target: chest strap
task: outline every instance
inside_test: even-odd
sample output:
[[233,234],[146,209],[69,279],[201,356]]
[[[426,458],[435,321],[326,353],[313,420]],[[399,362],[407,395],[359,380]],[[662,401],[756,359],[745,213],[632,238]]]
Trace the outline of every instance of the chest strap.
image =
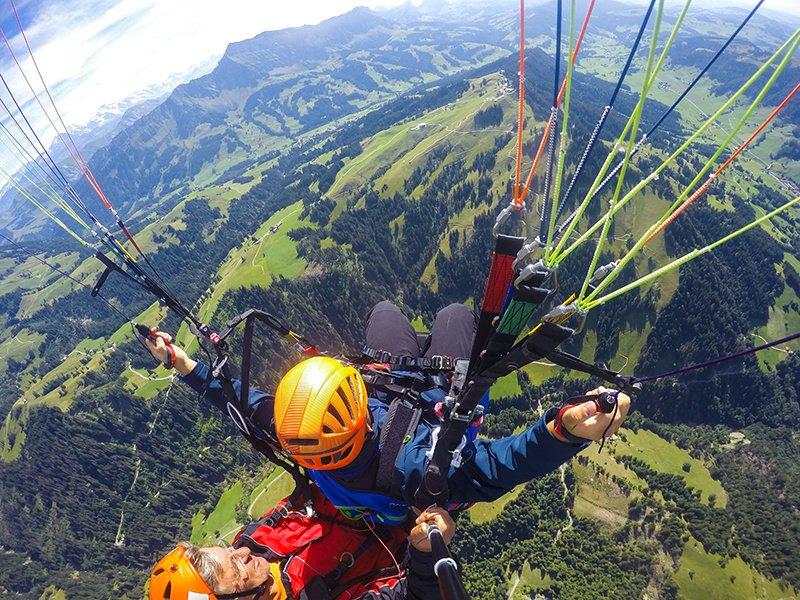
[[391,370],[449,371],[452,371],[455,367],[455,358],[451,356],[436,355],[428,357],[417,357],[405,355],[399,356],[394,356],[388,352],[364,346],[362,350],[362,359],[369,362],[387,364]]

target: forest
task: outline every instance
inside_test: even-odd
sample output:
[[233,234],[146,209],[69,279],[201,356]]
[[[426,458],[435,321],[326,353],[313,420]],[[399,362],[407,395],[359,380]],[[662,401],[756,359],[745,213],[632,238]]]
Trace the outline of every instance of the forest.
[[[792,430],[800,416],[800,357],[795,353],[768,370],[751,357],[732,370],[649,384],[636,399],[629,429],[651,431],[707,463],[730,497],[725,508],[703,501],[681,476],[661,473],[635,457],[616,453],[614,441],[606,450],[643,484],[638,488],[585,459],[524,487],[490,523],[479,523],[462,514],[455,549],[474,599],[495,599],[507,593],[510,571],[535,570],[538,584],[525,583],[522,592],[561,598],[639,598],[650,589],[663,598],[679,597],[673,574],[691,537],[727,562],[738,556],[768,576],[800,588],[800,528],[796,518],[800,479],[800,444]],[[272,313],[331,352],[358,351],[367,312],[380,299],[391,298],[429,326],[440,306],[481,297],[492,241],[491,228],[511,184],[495,185],[496,173],[511,139],[510,132],[493,132],[489,149],[468,160],[452,154],[451,144],[441,144],[393,191],[377,183],[392,165],[378,165],[368,181],[353,185],[343,203],[328,195],[348,161],[360,155],[368,138],[460,99],[473,81],[498,72],[515,73],[515,61],[507,58],[467,74],[421,87],[279,156],[224,214],[207,197],[190,200],[182,212],[183,226],[168,228],[157,241],[177,240],[149,255],[182,298],[197,298],[220,279],[217,267],[270,216],[302,199],[305,224],[289,233],[307,267],[299,278],[275,277],[269,285],[246,285],[222,296],[213,318],[219,324],[253,306]],[[0,469],[0,564],[0,573],[12,597],[38,598],[50,584],[64,590],[69,598],[140,597],[148,566],[171,540],[189,536],[188,513],[211,510],[213,497],[233,481],[263,470],[264,464],[204,402],[177,384],[150,403],[136,398],[119,380],[126,366],[147,369],[153,364],[130,336],[99,369],[86,375],[89,390],[78,394],[67,413],[52,407],[33,410],[27,422],[22,457]],[[650,327],[635,371],[645,375],[749,346],[749,332],[766,323],[785,281],[774,265],[783,264],[786,283],[797,292],[799,275],[782,257],[800,247],[800,228],[792,220],[793,239],[782,244],[760,228],[682,270],[676,290],[662,307],[659,289],[629,294],[592,317],[564,348],[581,353],[590,333],[598,339],[590,360],[606,362],[618,355],[622,332]],[[60,363],[77,340],[102,338],[118,327],[117,317],[80,290],[57,300],[25,324],[46,336],[37,372],[45,373]],[[494,399],[484,430],[487,436],[501,437],[537,418],[533,404],[548,406],[598,384],[561,373],[538,384],[521,374],[521,393]],[[724,190],[733,212],[699,207],[670,229],[665,240],[670,257],[712,240],[755,217],[752,204],[770,209],[776,202],[770,192],[746,199],[732,185]],[[578,468],[593,469],[594,476],[606,479],[630,502],[624,524],[616,529],[574,514]],[[582,74],[573,89],[573,148],[582,148],[594,125],[592,109],[612,85]],[[256,384],[269,390],[294,357],[285,343],[264,333],[256,338]],[[700,158],[695,156],[651,185],[655,198],[672,199],[678,187],[691,181]],[[142,313],[153,300],[119,278],[105,292],[132,314]],[[579,287],[590,248],[572,255],[560,274],[560,290]],[[17,394],[13,376],[27,367],[24,362],[10,362],[0,387],[0,417],[6,417]],[[502,124],[507,116],[499,103],[475,113],[471,125],[484,130]],[[543,86],[535,86],[526,101],[539,121],[547,101]],[[626,91],[610,124],[619,128],[636,99]],[[471,228],[448,228],[448,217],[477,208]],[[530,79],[544,80],[548,74],[542,54],[532,50]],[[2,314],[18,315],[22,293],[0,296]],[[751,444],[723,449],[731,428],[744,430]],[[646,175],[652,155],[638,162],[630,179]],[[422,282],[431,263],[435,266],[437,289]],[[159,326],[174,332],[180,323],[170,315]],[[121,512],[125,520],[125,544],[117,543]],[[665,107],[652,102],[645,112],[650,119]],[[229,174],[244,183],[254,182],[244,171]],[[586,169],[596,171],[602,159],[595,154]],[[322,115],[337,115],[342,107],[328,106]],[[597,218],[602,208],[597,202],[587,216]],[[583,178],[573,199],[588,191]],[[620,277],[621,284],[634,279],[633,269]],[[450,252],[440,251],[445,238]]]

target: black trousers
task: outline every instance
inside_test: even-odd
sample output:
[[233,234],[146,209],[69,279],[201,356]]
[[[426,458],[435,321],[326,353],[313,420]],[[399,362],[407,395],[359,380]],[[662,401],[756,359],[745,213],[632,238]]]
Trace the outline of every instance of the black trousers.
[[374,306],[369,315],[365,334],[366,344],[371,348],[388,352],[395,356],[432,356],[436,355],[451,356],[458,358],[469,358],[477,323],[474,313],[464,304],[450,304],[438,312],[431,330],[429,343],[427,349],[420,348],[416,333],[406,315],[392,302],[384,300]]

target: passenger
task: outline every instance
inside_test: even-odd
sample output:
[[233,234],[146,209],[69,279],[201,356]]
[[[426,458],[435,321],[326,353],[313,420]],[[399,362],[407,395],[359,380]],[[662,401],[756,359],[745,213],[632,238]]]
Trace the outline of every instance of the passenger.
[[436,523],[448,543],[452,538],[455,526],[449,514],[441,508],[433,508],[420,514],[410,532],[400,526],[384,527],[364,520],[352,521],[343,516],[314,486],[308,486],[305,496],[293,494],[260,519],[244,527],[236,536],[230,549],[219,546],[201,547],[183,541],[155,565],[150,578],[149,600],[220,600],[249,597],[255,600],[430,600],[439,596],[426,530],[427,523]]

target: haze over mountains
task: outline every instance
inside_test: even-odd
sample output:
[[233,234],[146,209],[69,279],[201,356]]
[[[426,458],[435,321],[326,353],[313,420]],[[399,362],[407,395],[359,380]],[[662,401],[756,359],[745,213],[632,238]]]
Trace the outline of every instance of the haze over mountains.
[[[178,87],[155,106],[143,105],[91,132],[92,169],[169,285],[199,316],[217,326],[250,306],[269,310],[331,351],[358,349],[365,312],[385,296],[403,304],[422,328],[443,304],[480,298],[495,215],[508,200],[516,115],[516,3],[462,3],[429,2],[378,12],[360,8],[318,25],[271,32],[231,44],[213,71]],[[250,453],[230,425],[148,360],[118,315],[13,247],[0,248],[0,592],[12,598],[141,598],[149,565],[176,538],[215,543],[287,492],[277,471]],[[797,522],[800,482],[800,358],[795,347],[782,348],[715,373],[646,387],[636,404],[639,414],[602,455],[595,452],[491,505],[477,507],[461,520],[456,546],[475,600],[542,595],[561,598],[795,598],[800,585],[800,533]],[[629,372],[652,373],[780,337],[800,328],[800,215],[796,210],[654,285],[600,309],[570,343],[569,350]],[[628,281],[784,202],[800,173],[796,103],[714,191],[621,278]],[[792,33],[790,26],[759,16],[631,167],[631,182],[645,175]],[[570,171],[607,100],[644,8],[602,1],[588,34],[572,92]],[[592,386],[581,375],[538,364],[495,385],[485,434],[497,438],[533,421],[539,408]],[[708,12],[692,10],[643,119],[651,124],[744,15],[744,11]],[[683,189],[731,126],[727,118],[620,216],[607,253],[619,256]],[[531,8],[528,18],[526,156],[530,156],[547,118],[552,93],[553,2]],[[0,229],[93,286],[100,263],[55,232],[19,199],[5,196]],[[111,278],[103,293],[136,322],[160,325],[197,351],[185,327],[127,281]],[[268,389],[295,355],[270,336],[258,336],[256,383]],[[636,99],[641,57],[601,140],[606,144],[619,132]],[[582,252],[558,274],[564,294],[580,285],[589,256]],[[800,76],[800,63],[795,58],[757,115],[761,118]],[[604,157],[598,150],[586,173],[593,174]],[[534,182],[531,205],[542,186],[541,176]],[[81,182],[82,197],[95,201]]]
[[[267,154],[285,147],[295,135],[326,125],[392,98],[416,85],[493,61],[514,50],[517,42],[513,29],[516,4],[496,1],[476,3],[427,2],[418,7],[409,4],[377,14],[363,7],[315,26],[265,32],[252,39],[231,44],[212,73],[179,86],[151,112],[151,101],[110,128],[96,127],[86,155],[100,149],[90,162],[94,171],[124,214],[166,203],[189,187],[205,184],[234,169],[242,170]],[[592,69],[591,59],[602,55],[607,41],[620,49],[631,43],[643,9],[612,1],[595,13],[582,55]],[[767,56],[767,41],[774,46],[789,33],[791,27],[757,16],[741,38],[754,41],[751,46],[753,60]],[[11,190],[0,199],[0,207],[8,206],[15,197],[13,210],[0,212],[0,229],[12,235],[30,231],[29,220],[41,221],[39,214]],[[552,53],[552,2],[531,8],[526,20],[526,32],[532,46],[541,45]],[[699,67],[709,56],[685,37],[680,39],[675,54],[689,66]],[[749,52],[741,46],[722,60],[717,73],[731,73],[731,66]],[[732,29],[745,12],[731,9],[716,18]],[[738,80],[719,82],[727,90],[735,88]],[[77,190],[90,197],[88,186],[83,181]],[[689,26],[703,30],[702,17]]]

